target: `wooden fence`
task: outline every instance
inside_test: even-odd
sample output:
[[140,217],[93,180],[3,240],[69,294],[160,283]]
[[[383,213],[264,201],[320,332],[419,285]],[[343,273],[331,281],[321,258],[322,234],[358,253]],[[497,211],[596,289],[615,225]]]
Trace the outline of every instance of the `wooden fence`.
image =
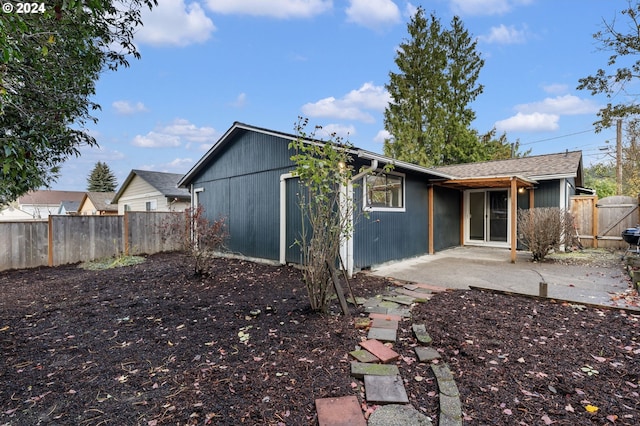
[[181,235],[184,213],[164,212],[126,212],[124,216],[50,216],[47,221],[0,222],[0,270],[28,268],[43,266],[54,266],[117,256],[123,254],[151,254],[166,251],[180,250],[182,241]]
[[616,248],[620,249],[627,248],[628,244],[623,240],[621,234],[627,228],[636,227],[640,222],[640,212],[638,208],[640,201],[640,197],[618,196],[607,197],[599,200],[596,196],[573,196],[571,200],[571,211],[576,223],[576,230],[584,247]]

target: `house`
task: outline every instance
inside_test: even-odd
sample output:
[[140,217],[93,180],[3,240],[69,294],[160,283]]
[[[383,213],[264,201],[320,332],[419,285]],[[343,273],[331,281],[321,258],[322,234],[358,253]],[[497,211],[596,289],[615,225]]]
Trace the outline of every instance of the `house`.
[[62,202],[79,202],[86,193],[79,191],[36,190],[27,193],[19,198],[8,207],[3,209],[0,213],[0,220],[18,220],[39,219],[46,220],[50,214],[58,214]]
[[76,214],[80,203],[79,201],[62,201],[58,209],[57,214],[60,215],[69,215]]
[[78,215],[118,215],[118,210],[117,205],[111,204],[111,200],[115,197],[115,192],[86,192],[79,204],[77,212]]
[[114,197],[112,203],[118,205],[118,214],[124,214],[125,211],[183,211],[190,206],[191,199],[191,195],[187,189],[176,187],[183,175],[178,174],[158,172],[142,170],[132,170]]
[[[355,199],[354,225],[350,236],[343,245],[341,254],[347,269],[351,271],[390,261],[431,253],[459,245],[486,245],[511,249],[511,259],[515,262],[517,209],[543,206],[568,207],[568,197],[577,192],[582,182],[582,161],[580,152],[575,152],[436,168],[427,168],[397,160],[364,150],[354,148],[349,151],[355,171],[364,169],[366,173],[358,173],[346,190]],[[203,205],[208,219],[225,218],[229,235],[228,249],[248,257],[263,259],[281,263],[301,262],[300,248],[294,243],[300,236],[301,217],[298,205],[299,181],[292,173],[295,168],[288,145],[297,136],[236,122],[210,149],[179,182],[179,186],[190,189],[193,205]],[[387,165],[393,165],[391,171],[384,171]]]

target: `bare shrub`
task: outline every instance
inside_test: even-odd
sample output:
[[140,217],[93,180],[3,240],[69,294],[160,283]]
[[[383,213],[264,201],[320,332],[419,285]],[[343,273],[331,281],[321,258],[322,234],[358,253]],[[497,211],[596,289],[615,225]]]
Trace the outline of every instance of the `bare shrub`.
[[532,209],[522,209],[518,211],[518,240],[532,252],[532,256],[534,261],[542,260],[552,250],[557,250],[563,245],[570,247],[574,245],[575,239],[573,218],[569,212],[559,208],[534,208]]

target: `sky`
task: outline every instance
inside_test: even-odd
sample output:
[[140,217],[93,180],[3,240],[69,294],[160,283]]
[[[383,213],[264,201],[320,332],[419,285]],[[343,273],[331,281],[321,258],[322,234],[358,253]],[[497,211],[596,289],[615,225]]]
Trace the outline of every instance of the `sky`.
[[426,1],[372,0],[159,0],[160,6],[143,14],[144,27],[135,34],[135,43],[143,57],[128,68],[101,74],[94,100],[103,107],[96,114],[99,122],[86,128],[99,142],[99,147],[81,147],[81,157],[72,157],[63,165],[60,177],[51,189],[86,191],[87,178],[98,160],[107,163],[121,184],[133,168],[185,174],[236,121],[291,134],[300,115],[329,134],[335,131],[357,147],[382,154],[385,135],[383,114],[390,97],[384,86],[389,83],[389,73],[398,71],[394,61],[398,45],[408,39],[407,24],[418,6],[423,7],[427,15],[434,13],[447,29],[453,16],[459,16],[485,62],[477,82],[485,88],[471,106],[477,115],[472,127],[484,134],[493,128],[534,155],[582,150],[584,166],[610,159],[611,153],[600,149],[615,146],[615,128],[595,133],[593,123],[607,98],[576,90],[579,80],[606,66],[609,53],[601,50],[592,35],[614,20],[627,5],[627,0],[430,0]]

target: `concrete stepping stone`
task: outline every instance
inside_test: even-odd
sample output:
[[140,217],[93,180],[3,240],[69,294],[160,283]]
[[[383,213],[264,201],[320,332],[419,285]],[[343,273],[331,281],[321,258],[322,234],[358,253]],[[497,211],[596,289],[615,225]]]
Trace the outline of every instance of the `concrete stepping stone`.
[[411,312],[409,308],[402,308],[400,309],[388,309],[386,313],[389,315],[395,315],[400,316],[403,318],[410,318],[411,316]]
[[380,341],[389,342],[395,342],[397,338],[397,329],[381,328],[375,328],[373,327],[369,329],[367,339],[375,339]]
[[328,398],[317,399],[315,402],[318,415],[318,422],[319,426],[367,426],[367,423],[362,412],[360,404],[356,396],[344,396],[346,397]]
[[382,319],[392,321],[398,321],[398,322],[402,320],[402,316],[398,315],[385,314],[371,313],[369,315],[370,320],[371,319]]
[[448,366],[445,364],[433,364],[432,363],[431,368],[438,381],[443,380],[454,380],[453,375],[450,370]]
[[[383,301],[378,305],[385,306],[389,308],[396,308],[400,305],[405,305],[409,306],[416,302],[414,297],[400,295],[394,296],[383,296]],[[395,303],[397,306],[388,306],[383,303]]]
[[421,343],[428,344],[432,342],[432,339],[426,331],[426,326],[423,324],[413,324],[412,329],[417,340]]
[[377,318],[374,318],[371,323],[371,327],[374,328],[385,328],[397,330],[398,328],[398,321],[393,320],[389,320]]
[[433,423],[430,418],[420,412],[412,406],[410,405],[389,404],[389,405],[380,406],[371,414],[368,420],[368,426],[432,426]]
[[399,375],[395,376],[382,376],[364,375],[366,401],[369,403],[376,403],[380,404],[389,403],[407,403],[409,402],[405,388],[402,379]]
[[462,405],[459,397],[452,397],[440,393],[439,396],[440,413],[439,418],[439,426],[462,426]]
[[429,300],[432,296],[432,294],[415,291],[410,290],[403,288],[398,288],[394,290],[397,293],[414,298],[415,303],[416,302],[425,301]]
[[415,352],[420,362],[428,362],[432,361],[436,359],[440,359],[441,357],[440,353],[436,349],[429,347],[417,346],[415,348]]
[[375,339],[365,340],[360,342],[360,346],[367,350],[381,360],[379,361],[385,364],[394,361],[399,358],[399,354],[383,344],[383,343]]
[[377,357],[370,352],[366,350],[356,350],[349,352],[349,354],[358,361],[364,363],[376,363],[380,361]]
[[399,370],[397,366],[392,364],[374,364],[358,362],[351,362],[351,376],[361,379],[366,375],[379,376],[394,376],[394,377],[399,375]]
[[366,301],[362,304],[364,308],[377,306],[379,303],[383,301],[382,296],[380,295],[364,300]]
[[386,307],[380,306],[369,306],[371,307],[366,307],[363,309],[367,312],[372,313],[385,314],[390,310]]
[[396,309],[400,307],[400,303],[395,302],[397,301],[392,300],[393,298],[389,296],[383,296],[383,301],[379,302],[378,307],[383,307],[389,309]]
[[446,288],[428,284],[424,283],[414,283],[417,287],[428,290],[435,293],[438,292],[445,292],[449,289]]

